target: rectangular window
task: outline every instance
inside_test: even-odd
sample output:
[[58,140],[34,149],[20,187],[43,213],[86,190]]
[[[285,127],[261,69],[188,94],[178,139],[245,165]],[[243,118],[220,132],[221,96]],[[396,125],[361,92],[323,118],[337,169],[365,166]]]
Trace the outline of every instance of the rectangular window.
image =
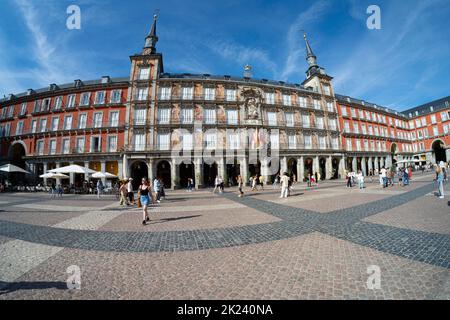
[[215,88],[207,87],[204,88],[205,96],[205,100],[207,100],[212,101],[210,100],[215,100]]
[[110,112],[110,117],[109,126],[112,127],[117,127],[119,124],[119,111],[112,111],[114,112]]
[[331,141],[332,141],[332,148],[335,150],[339,149],[339,143],[338,138],[334,137],[333,137]]
[[146,145],[146,139],[145,134],[134,134],[134,150],[137,151],[145,151]]
[[445,112],[443,112],[439,115],[441,115],[441,120],[442,122],[447,121],[448,117],[447,113]]
[[425,118],[421,118],[421,122],[422,126],[426,126],[427,124],[426,118],[424,117]]
[[27,103],[22,103],[20,113],[21,116],[25,115],[27,111]]
[[347,121],[345,122],[344,123],[344,130],[346,133],[350,133],[350,125],[348,121]]
[[76,152],[79,153],[84,153],[85,145],[85,138],[81,137],[80,137],[78,138],[77,139],[76,148]]
[[117,136],[109,136],[108,139],[108,152],[116,152],[117,150]]
[[346,142],[347,147],[347,151],[352,151],[352,141],[349,139],[347,139]]
[[171,88],[169,87],[161,87],[160,99],[163,100],[170,100],[171,98]]
[[360,140],[356,140],[356,149],[357,151],[361,151],[361,141]]
[[101,138],[99,137],[91,137],[91,145],[90,152],[101,152]]
[[148,80],[150,77],[150,69],[149,67],[147,68],[140,68],[139,73],[138,79],[141,80]]
[[334,106],[333,102],[327,102],[327,111],[330,112],[334,112]]
[[361,124],[362,133],[365,134],[367,134],[367,128],[365,124]]
[[321,108],[320,100],[314,99],[313,98],[313,103],[314,109],[320,110]]
[[46,132],[47,130],[46,125],[47,127],[47,120],[48,119],[44,118],[40,120],[40,132]]
[[272,92],[267,92],[265,93],[266,99],[266,103],[269,104],[274,104],[275,102],[275,94]]
[[170,122],[170,109],[168,108],[159,108],[158,111],[158,123],[161,124],[169,124]]
[[331,95],[331,93],[330,86],[326,85],[323,85],[324,94],[327,95]]
[[110,103],[120,103],[121,101],[121,90],[113,90],[111,93],[110,99]]
[[311,149],[312,147],[312,139],[310,135],[304,135],[304,139],[305,149]]
[[41,140],[37,142],[36,147],[36,151],[38,155],[43,155],[44,153],[44,141]]
[[288,148],[291,149],[296,149],[296,138],[295,134],[289,134],[288,137]]
[[294,113],[290,112],[288,112],[285,114],[286,120],[286,126],[290,127],[294,127]]
[[369,125],[368,128],[369,135],[373,135],[373,129],[372,125]]
[[342,116],[347,116],[347,108],[345,106],[341,106],[341,110]]
[[183,108],[181,111],[181,120],[183,124],[189,124],[193,123],[193,109],[191,108]]
[[62,106],[62,99],[63,97],[61,96],[59,96],[55,98],[55,101],[54,110],[60,110]]
[[216,110],[214,109],[206,109],[204,110],[205,122],[207,124],[215,124],[216,122]]
[[444,134],[448,135],[447,134],[449,133],[450,125],[447,124],[443,126],[443,130]]
[[324,121],[323,117],[316,117],[316,127],[319,129],[324,129]]
[[182,141],[183,145],[183,150],[192,150],[193,148],[193,138],[191,133],[186,133],[184,134],[183,135]]
[[59,117],[55,117],[53,118],[52,119],[51,130],[54,131],[58,131],[59,129]]
[[46,112],[50,110],[50,108],[51,98],[47,98],[43,100],[42,104],[41,111]]
[[86,128],[87,120],[87,115],[85,114],[80,114],[79,117],[78,124],[78,128],[80,129],[84,129]]
[[[40,112],[41,110],[41,100],[36,100],[34,106],[33,112],[36,113]],[[6,108],[4,108],[3,111],[6,112]]]
[[306,98],[302,96],[299,96],[298,99],[298,103],[300,107],[306,108]]
[[31,131],[32,133],[36,133],[37,129],[37,120],[32,120]]
[[69,108],[74,108],[75,106],[76,95],[69,95],[67,99],[67,104],[66,108],[71,109]]
[[228,135],[228,148],[233,150],[238,149],[239,149],[239,134],[234,132],[230,132]]
[[147,100],[148,94],[148,88],[139,88],[137,93],[137,97],[136,97],[138,101],[140,101]]
[[326,149],[327,145],[326,147],[326,137],[322,136],[320,136],[319,138],[318,136],[319,149],[323,149],[322,150]]
[[64,130],[71,130],[72,128],[72,116],[65,116],[64,121]]
[[369,144],[367,140],[365,140],[364,143],[364,149],[365,151],[369,151]]
[[277,133],[273,134],[271,132],[270,137],[270,148],[273,149],[279,149],[279,135]]
[[192,87],[183,87],[182,90],[182,99],[185,100],[192,100],[193,98],[194,88]]
[[307,115],[303,114],[302,117],[302,124],[304,128],[309,128],[310,126],[310,120],[309,115]]
[[328,119],[329,125],[329,130],[337,130],[337,124],[336,119]]
[[228,110],[226,111],[227,119],[227,123],[231,125],[237,125],[238,123],[238,111],[236,110]]
[[168,133],[162,133],[158,134],[158,144],[159,150],[169,150],[170,146],[170,134]]
[[95,104],[98,105],[103,105],[105,102],[105,98],[106,92],[104,91],[98,91],[97,93],[96,91],[95,100]]
[[357,134],[359,134],[359,124],[357,122],[353,122],[353,132]]
[[135,109],[134,116],[134,124],[137,125],[144,125],[146,121],[146,109],[142,108],[140,109]]
[[283,104],[287,106],[291,106],[291,95],[285,94],[283,94]]
[[226,100],[229,101],[236,101],[236,90],[234,89],[226,89]]
[[354,108],[350,108],[351,113],[351,117],[356,118],[356,112]]
[[277,113],[275,112],[267,112],[267,118],[269,127],[270,126],[276,126],[277,124]]
[[439,130],[437,126],[433,127],[433,134],[434,136],[438,136],[439,134]]
[[94,113],[93,118],[93,127],[96,128],[101,128],[102,126],[102,118],[103,114],[100,112],[96,113]]
[[49,143],[49,154],[51,155],[55,155],[56,153],[56,140],[50,140]]
[[63,139],[62,142],[62,154],[69,154],[70,152],[70,139]]
[[16,131],[16,135],[21,135],[23,132],[24,123],[23,121],[19,121],[17,124]]
[[217,146],[217,137],[215,133],[206,133],[204,137],[205,139],[205,148],[208,149],[215,149]]
[[82,106],[88,106],[90,102],[90,92],[86,93],[82,93],[81,96],[79,105]]

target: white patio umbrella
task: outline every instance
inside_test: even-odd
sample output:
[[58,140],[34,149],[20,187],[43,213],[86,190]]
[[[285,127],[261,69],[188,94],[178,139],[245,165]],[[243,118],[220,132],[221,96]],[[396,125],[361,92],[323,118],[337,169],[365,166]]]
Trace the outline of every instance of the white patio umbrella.
[[56,173],[48,172],[48,173],[41,175],[40,174],[40,178],[44,178],[59,179],[66,179],[70,178],[70,177],[64,174],[60,173]]
[[112,179],[117,178],[117,176],[108,172],[97,172],[91,175],[92,178],[101,178]]
[[91,174],[96,173],[96,171],[89,168],[84,167],[77,165],[70,165],[68,166],[62,167],[50,170],[49,171],[49,172],[54,173],[72,173]]
[[17,172],[22,173],[31,174],[31,173],[21,168],[11,164],[7,164],[0,167],[0,171],[9,172],[7,173]]

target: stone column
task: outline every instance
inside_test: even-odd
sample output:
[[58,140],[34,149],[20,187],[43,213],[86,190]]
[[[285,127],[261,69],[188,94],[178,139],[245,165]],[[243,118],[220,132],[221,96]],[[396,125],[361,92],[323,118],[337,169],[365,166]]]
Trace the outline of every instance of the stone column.
[[123,160],[118,160],[118,178],[120,179],[124,179],[123,170]]
[[362,172],[364,176],[367,176],[366,165],[366,158],[364,157],[363,156],[361,162]]
[[282,157],[280,163],[280,175],[282,175],[282,173],[287,172],[288,168],[287,161],[287,157]]
[[312,174],[314,175],[317,172],[319,172],[319,157],[317,156],[316,155],[313,159],[313,170]]
[[263,177],[265,184],[267,184],[270,182],[271,178],[271,177],[268,166],[268,162],[267,158],[261,160],[261,173]]
[[[70,177],[69,182],[70,184],[74,184],[75,182],[75,173],[70,173],[69,176]],[[75,162],[70,162],[70,165],[73,165],[74,163]]]
[[243,158],[240,159],[240,171],[242,179],[243,179],[244,185],[248,185],[249,181],[248,182],[249,178],[248,161],[247,157],[244,154]]
[[[87,161],[84,162],[84,167],[89,169],[89,162]],[[89,175],[87,174],[83,175],[86,176],[83,178],[87,181],[89,181]]]
[[223,157],[218,161],[218,173],[219,175],[223,180],[225,184],[228,181],[227,178],[226,162]]
[[147,177],[149,182],[152,183],[154,178],[153,173],[153,159],[148,159],[147,163],[148,169]]
[[375,167],[374,170],[379,172],[378,157],[374,157],[374,163]]
[[128,170],[129,172],[128,163],[128,159],[126,154],[124,154],[123,157],[122,174],[125,179],[129,178],[129,177]]
[[384,157],[381,157],[380,160],[380,165],[381,167],[385,167],[385,164]]
[[195,188],[198,189],[202,186],[203,178],[202,161],[202,157],[201,159],[200,157],[195,159],[195,176],[194,180],[195,184]]
[[[99,171],[103,172],[106,172],[106,161],[101,161],[101,170]],[[101,179],[103,186],[106,186],[106,178],[101,178]]]
[[332,177],[332,157],[330,156],[328,156],[326,160],[326,165],[325,163],[326,171],[326,175],[325,179],[331,179]]
[[345,165],[346,159],[344,155],[340,160],[339,163],[339,169],[340,179],[345,178],[345,173],[346,169]]
[[301,157],[297,159],[297,181],[299,182],[303,182],[304,176],[304,159],[302,155]]
[[[57,185],[61,184],[61,180],[62,179],[58,178],[56,180],[56,185]],[[57,162],[56,164],[56,168],[60,168],[61,167],[61,163]]]
[[179,186],[179,167],[174,159],[172,159],[171,164],[171,189],[174,190],[175,188]]
[[372,157],[369,157],[368,160],[368,168],[369,172],[373,169],[372,166]]
[[[43,169],[45,175],[47,172],[48,166],[47,162],[44,162],[43,165]],[[45,186],[47,185],[47,178],[43,178],[44,187]]]
[[392,167],[392,159],[391,155],[388,155],[386,158],[385,165],[388,167]]
[[353,172],[357,172],[357,157],[353,157],[352,164],[352,170]]

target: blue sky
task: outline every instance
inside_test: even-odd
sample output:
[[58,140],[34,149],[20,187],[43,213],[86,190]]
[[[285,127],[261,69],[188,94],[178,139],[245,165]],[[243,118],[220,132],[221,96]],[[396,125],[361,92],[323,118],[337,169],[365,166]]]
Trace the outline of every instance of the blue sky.
[[[125,77],[129,75],[129,55],[140,52],[150,27],[154,10],[160,9],[157,32],[159,37],[157,49],[163,53],[165,72],[179,72],[242,75],[243,65],[252,64],[254,77],[301,83],[304,79],[307,67],[301,29],[306,31],[319,63],[334,79],[335,92],[400,110],[450,95],[450,29],[447,21],[450,16],[450,0],[407,1],[403,0],[378,1],[370,0],[266,1],[260,0],[232,1],[214,0],[205,1],[71,0],[0,0],[0,96],[25,91],[29,88],[41,88],[53,83],[67,83],[77,79],[97,79],[104,75]],[[370,30],[366,27],[367,7],[376,3],[381,9],[381,30]],[[81,9],[81,30],[66,29],[67,7],[76,3]]]

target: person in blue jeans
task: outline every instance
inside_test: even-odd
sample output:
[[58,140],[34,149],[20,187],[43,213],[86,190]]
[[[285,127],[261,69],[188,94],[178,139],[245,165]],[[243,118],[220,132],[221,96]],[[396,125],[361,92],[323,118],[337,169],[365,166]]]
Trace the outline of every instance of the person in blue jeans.
[[444,189],[443,185],[444,179],[444,174],[442,168],[439,166],[437,166],[436,172],[437,176],[438,190],[438,197],[442,199],[444,198]]
[[403,172],[403,186],[409,185],[409,178],[408,171],[405,169]]

